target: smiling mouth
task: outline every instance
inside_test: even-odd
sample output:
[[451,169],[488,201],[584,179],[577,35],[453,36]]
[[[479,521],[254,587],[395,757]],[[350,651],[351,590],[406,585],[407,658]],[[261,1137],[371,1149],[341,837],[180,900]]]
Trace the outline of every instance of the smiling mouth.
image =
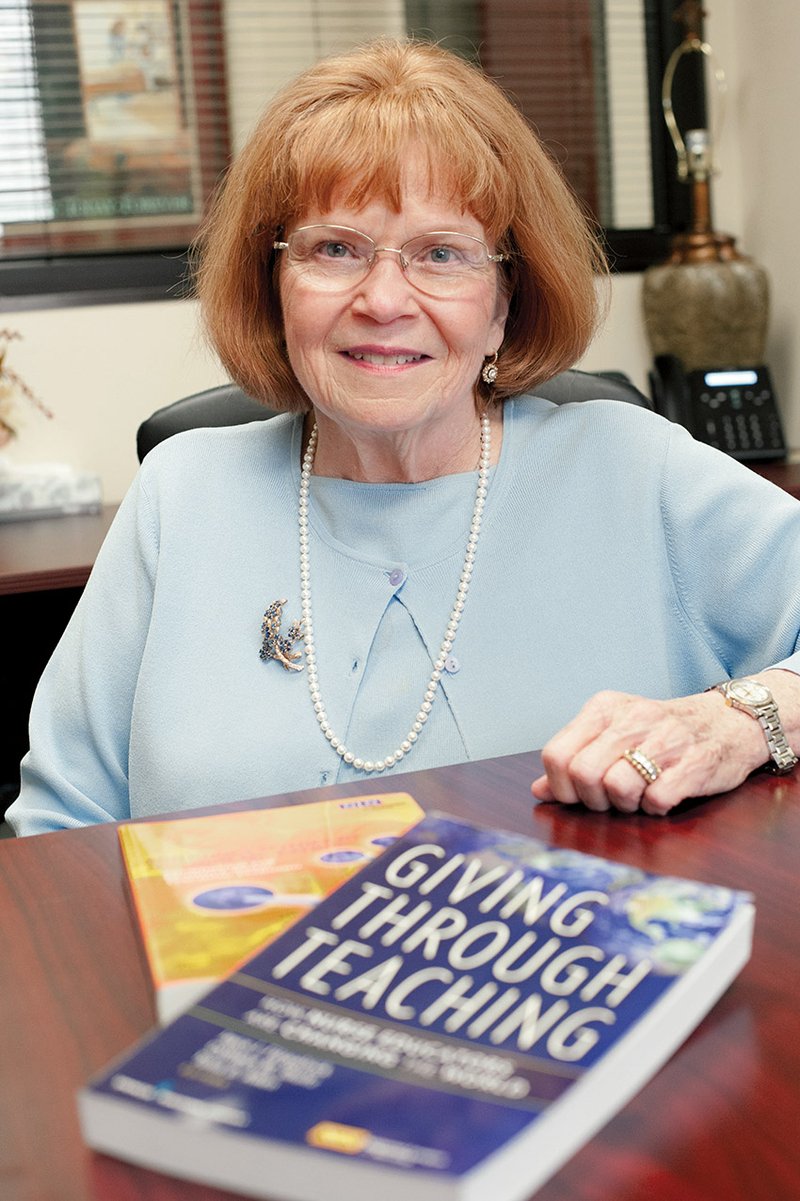
[[376,366],[395,366],[421,362],[430,357],[422,353],[416,354],[406,353],[384,354],[368,352],[343,351],[346,358]]

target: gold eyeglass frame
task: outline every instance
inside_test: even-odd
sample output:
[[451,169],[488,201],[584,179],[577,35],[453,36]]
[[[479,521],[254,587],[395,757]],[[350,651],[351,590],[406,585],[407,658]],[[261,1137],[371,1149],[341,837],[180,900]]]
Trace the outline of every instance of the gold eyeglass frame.
[[[419,240],[434,237],[451,237],[464,238],[483,247],[486,254],[486,263],[472,268],[475,272],[482,270],[491,263],[499,263],[507,260],[510,256],[501,252],[492,254],[484,240],[476,236],[457,231],[438,230],[428,231],[408,239],[398,248],[377,245],[372,238],[355,228],[324,223],[315,223],[295,229],[288,237],[291,238],[294,234],[316,229],[326,229],[354,235],[370,244],[372,250],[364,272],[347,281],[342,289],[353,286],[367,278],[375,263],[378,253],[383,252],[397,254],[402,271],[411,284],[419,290],[425,293],[426,289],[418,284],[414,277],[407,274],[410,263],[403,252],[408,245]],[[290,241],[275,239],[273,243],[273,251],[290,250]],[[297,258],[296,263],[304,261]],[[430,293],[435,296],[439,293]]]

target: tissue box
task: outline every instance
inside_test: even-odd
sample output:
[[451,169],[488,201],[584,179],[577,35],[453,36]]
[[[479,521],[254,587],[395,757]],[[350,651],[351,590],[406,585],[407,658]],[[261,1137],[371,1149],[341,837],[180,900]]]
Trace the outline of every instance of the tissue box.
[[98,512],[102,505],[102,490],[100,477],[91,473],[79,471],[63,464],[17,465],[0,464],[0,521]]

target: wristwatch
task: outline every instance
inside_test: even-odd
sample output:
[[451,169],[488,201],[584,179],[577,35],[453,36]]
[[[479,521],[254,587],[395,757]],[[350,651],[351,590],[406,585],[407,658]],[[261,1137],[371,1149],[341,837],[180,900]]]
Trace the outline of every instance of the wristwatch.
[[727,704],[746,713],[758,721],[764,732],[771,760],[766,766],[775,774],[787,774],[799,761],[789,745],[778,712],[777,705],[769,689],[758,681],[748,677],[720,682],[712,686],[712,690],[718,690],[725,698]]

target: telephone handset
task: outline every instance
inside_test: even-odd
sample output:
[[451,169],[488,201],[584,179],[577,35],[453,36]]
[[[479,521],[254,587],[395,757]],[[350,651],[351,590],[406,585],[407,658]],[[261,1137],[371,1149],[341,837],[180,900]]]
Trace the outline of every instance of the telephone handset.
[[680,360],[672,355],[658,355],[649,376],[655,411],[687,427],[693,436],[741,460],[772,460],[785,458],[787,453],[780,417],[768,371],[765,366],[724,369],[697,369],[685,371]]

